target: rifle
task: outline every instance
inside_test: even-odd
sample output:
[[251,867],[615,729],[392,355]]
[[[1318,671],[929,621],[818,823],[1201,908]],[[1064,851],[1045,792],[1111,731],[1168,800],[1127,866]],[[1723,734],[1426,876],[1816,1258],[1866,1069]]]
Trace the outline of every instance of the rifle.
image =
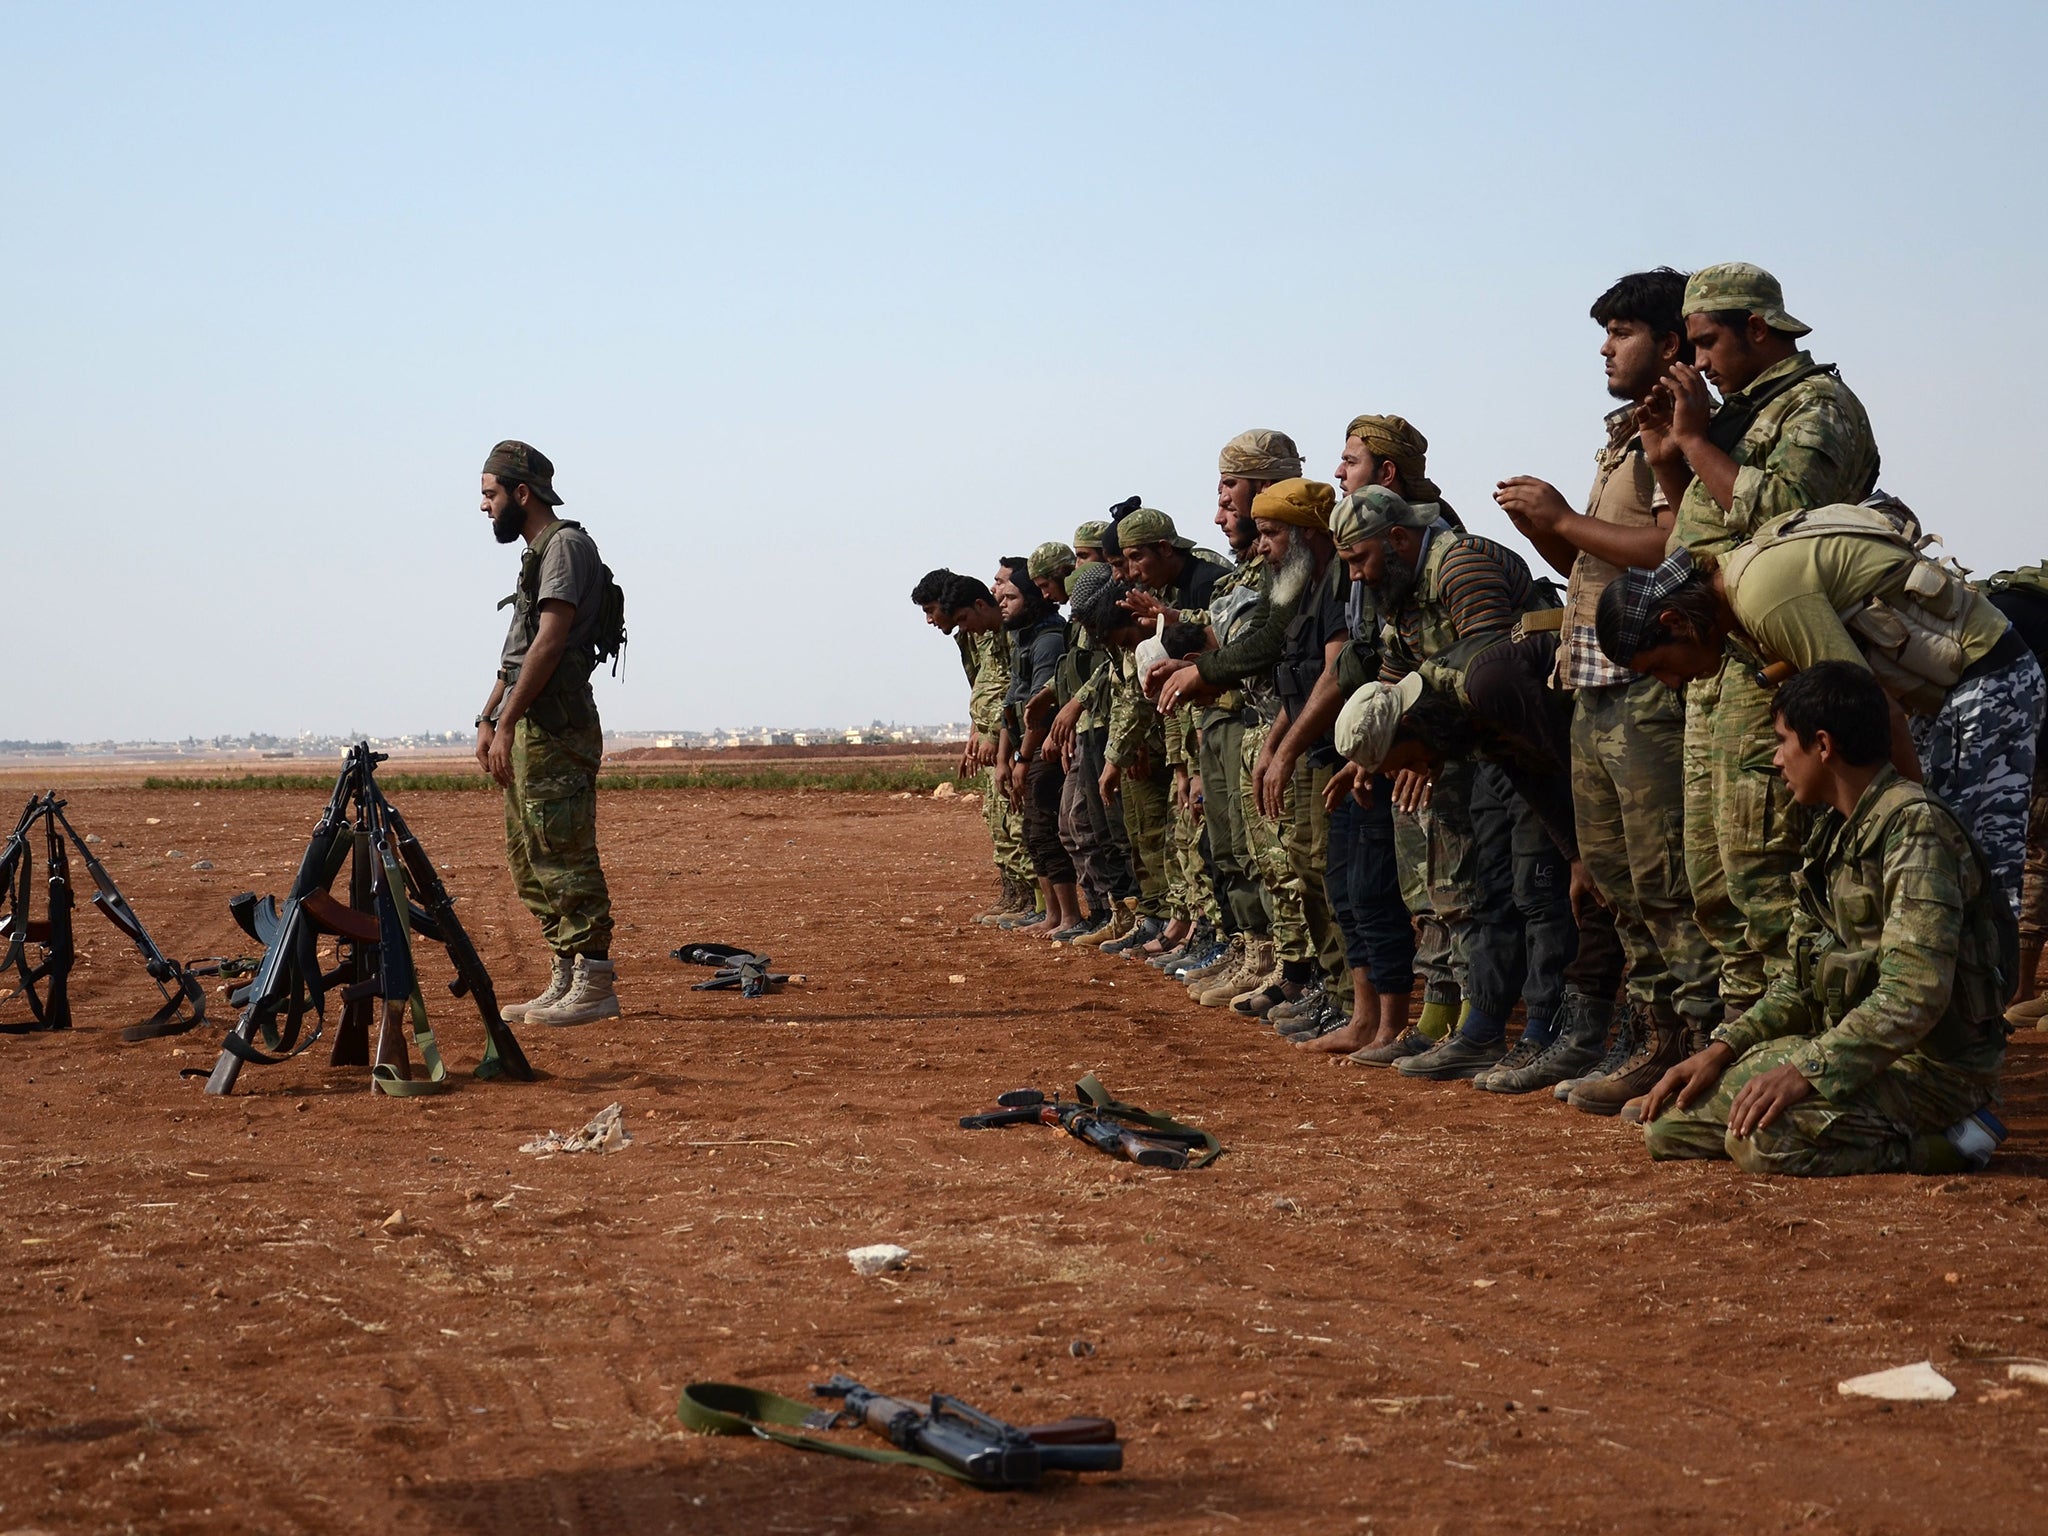
[[1183,1169],[1189,1165],[1191,1149],[1206,1145],[1207,1138],[1200,1132],[1149,1129],[1141,1133],[1101,1113],[1089,1103],[1050,1100],[1038,1089],[1009,1090],[998,1098],[998,1111],[961,1117],[959,1123],[962,1129],[994,1128],[1014,1124],[1036,1123],[1054,1125],[1114,1158],[1143,1166]]
[[[205,993],[191,968],[165,956],[106,869],[64,814],[65,803],[52,791],[31,799],[0,855],[0,889],[8,906],[0,930],[9,945],[0,968],[14,967],[22,979],[16,990],[27,997],[35,1023],[27,1026],[0,1026],[11,1031],[22,1027],[55,1030],[71,1027],[67,977],[75,959],[72,917],[74,902],[66,842],[79,853],[96,887],[91,904],[134,945],[165,1001],[146,1022],[123,1029],[122,1039],[132,1042],[183,1032],[204,1021]],[[29,832],[39,819],[46,826],[48,914],[41,922],[29,916],[32,881]],[[41,964],[30,965],[26,946],[32,943],[45,949]],[[177,1017],[189,1004],[191,1017]]]
[[791,979],[790,975],[771,972],[772,957],[716,942],[682,946],[671,952],[671,957],[688,964],[718,967],[711,979],[692,985],[691,990],[729,990],[736,987],[748,998],[759,997]]
[[1121,1471],[1123,1459],[1114,1424],[1107,1419],[1075,1417],[1039,1426],[1019,1427],[988,1415],[953,1397],[934,1393],[927,1408],[910,1401],[885,1396],[837,1373],[829,1381],[811,1386],[813,1394],[841,1401],[841,1408],[812,1415],[804,1427],[829,1430],[852,1418],[903,1451],[933,1459],[976,1486],[997,1490],[1029,1488],[1047,1471]]

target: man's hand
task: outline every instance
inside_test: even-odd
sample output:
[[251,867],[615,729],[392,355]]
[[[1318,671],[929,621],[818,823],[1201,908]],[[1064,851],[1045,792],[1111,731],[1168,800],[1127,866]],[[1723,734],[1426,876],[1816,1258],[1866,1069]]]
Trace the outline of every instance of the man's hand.
[[1154,593],[1138,587],[1121,600],[1119,605],[1150,628],[1157,616],[1164,615],[1168,625],[1178,623],[1178,612],[1162,603]]
[[1081,700],[1070,700],[1055,716],[1046,736],[1044,750],[1058,754],[1064,766],[1069,762],[1075,739],[1077,722],[1082,712]]
[[1204,681],[1195,665],[1184,661],[1168,658],[1156,664],[1145,681],[1149,691],[1155,680],[1159,680],[1156,692],[1158,711],[1163,714],[1170,713],[1182,703],[1212,703],[1223,690]]
[[1577,515],[1553,485],[1534,477],[1518,476],[1498,483],[1494,498],[1518,529],[1524,532],[1546,533],[1554,530],[1561,520]]
[[487,720],[478,726],[474,756],[481,770],[487,774],[491,773],[489,755],[493,738],[496,732]]
[[513,780],[513,774],[511,758],[512,730],[501,730],[493,733],[484,758],[485,771],[502,787],[511,787]]
[[1795,1066],[1786,1063],[1749,1079],[1737,1093],[1730,1112],[1729,1131],[1738,1138],[1747,1139],[1755,1132],[1769,1127],[1781,1113],[1813,1096],[1813,1086]]
[[1182,787],[1182,807],[1191,820],[1198,825],[1201,821],[1204,804],[1204,781],[1199,773],[1190,773],[1185,776]]
[[1261,752],[1266,761],[1257,778],[1258,803],[1263,814],[1275,822],[1283,819],[1285,812],[1285,798],[1298,761],[1297,755],[1284,747],[1276,752]]
[[1004,774],[1004,788],[1006,797],[1012,809],[1020,809],[1023,796],[1025,777],[1029,767],[1025,763],[1019,761],[1008,764]]
[[1587,921],[1590,910],[1595,907],[1606,908],[1608,904],[1582,860],[1575,859],[1570,863],[1568,892],[1571,906],[1576,921],[1582,925]]
[[1121,776],[1121,769],[1114,762],[1106,763],[1099,777],[1098,784],[1099,793],[1105,801],[1117,798]]
[[1412,768],[1399,771],[1392,780],[1393,800],[1396,807],[1415,815],[1429,805],[1433,786],[1433,776],[1421,770]]
[[1696,441],[1703,438],[1713,410],[1713,401],[1705,379],[1695,368],[1685,362],[1675,362],[1668,371],[1666,382],[1670,398],[1670,435],[1681,449],[1688,449]]
[[1370,804],[1370,784],[1356,764],[1347,762],[1335,772],[1325,786],[1323,800],[1326,812],[1333,813],[1347,796],[1355,798],[1358,783],[1364,778],[1366,799],[1362,804]]
[[1689,1109],[1714,1088],[1727,1068],[1737,1058],[1734,1049],[1718,1040],[1671,1067],[1653,1086],[1645,1099],[1641,1121],[1646,1124],[1655,1119],[1664,1109],[1673,1105],[1680,1109]]
[[975,747],[975,760],[978,768],[989,768],[995,766],[998,755],[998,744],[995,738],[985,735],[977,736]]

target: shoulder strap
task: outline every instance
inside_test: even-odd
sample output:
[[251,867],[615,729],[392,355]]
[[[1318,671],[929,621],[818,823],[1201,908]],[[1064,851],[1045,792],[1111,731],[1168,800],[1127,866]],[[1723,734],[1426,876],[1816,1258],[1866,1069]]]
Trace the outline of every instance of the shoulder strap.
[[1764,406],[1809,379],[1821,374],[1839,378],[1838,366],[1830,364],[1807,363],[1772,381],[1754,394],[1742,394],[1731,400],[1725,400],[1708,423],[1708,438],[1725,453],[1732,453]]
[[558,518],[540,533],[530,548],[531,563],[522,562],[521,583],[530,601],[538,596],[541,566],[547,548],[559,531],[565,528],[581,528],[581,524],[572,520]]

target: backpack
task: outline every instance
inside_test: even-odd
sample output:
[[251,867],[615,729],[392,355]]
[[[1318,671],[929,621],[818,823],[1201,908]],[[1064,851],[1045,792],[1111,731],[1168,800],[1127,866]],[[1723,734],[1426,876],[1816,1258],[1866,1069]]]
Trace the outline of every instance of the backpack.
[[[615,678],[627,639],[623,592],[609,566],[600,562],[600,585],[596,603],[597,615],[591,641],[594,652],[590,670],[610,660]],[[559,518],[538,536],[532,547],[533,560],[523,565],[519,592],[510,601],[516,601],[530,644],[537,627],[540,572],[546,548],[558,531],[565,527],[581,529],[581,523]]]

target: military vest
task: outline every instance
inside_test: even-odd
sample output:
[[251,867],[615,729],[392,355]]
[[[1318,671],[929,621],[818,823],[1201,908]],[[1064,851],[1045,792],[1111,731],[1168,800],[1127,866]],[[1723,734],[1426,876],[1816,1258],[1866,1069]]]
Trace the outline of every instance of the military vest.
[[[1884,898],[1884,851],[1891,820],[1914,803],[1929,803],[1954,816],[1920,785],[1896,777],[1847,829],[1836,817],[1823,818],[1811,836],[1794,895],[1816,929],[1794,943],[1794,971],[1798,986],[1831,1028],[1868,998],[1878,983],[1886,910]],[[1979,899],[1965,908],[1965,925],[1958,939],[1951,1005],[1922,1045],[1938,1055],[1955,1055],[1985,1028],[2002,1028],[2002,1011],[2019,971],[2018,924],[1978,844],[1964,832],[1979,879]]]
[[1864,594],[1838,610],[1838,616],[1857,643],[1878,680],[1911,714],[1936,714],[1969,665],[1963,636],[1972,605],[1979,600],[1962,572],[1950,562],[1936,562],[1923,551],[1933,540],[1920,535],[1917,520],[1899,503],[1887,500],[1886,505],[1837,505],[1788,513],[1762,525],[1748,542],[1723,557],[1720,568],[1731,601],[1750,562],[1762,550],[1798,540],[1834,536],[1871,538],[1893,545],[1913,559],[1902,591],[1891,599]]
[[[1442,567],[1454,549],[1468,541],[1465,535],[1439,530],[1433,534],[1418,571],[1415,586],[1408,600],[1419,620],[1415,648],[1416,660],[1422,663],[1452,647],[1460,638],[1448,606],[1440,591]],[[1527,595],[1515,614],[1559,607],[1555,585],[1531,578]],[[1391,618],[1387,627],[1390,634],[1399,635]],[[1504,631],[1494,639],[1507,638]]]
[[[552,735],[594,727],[600,723],[589,679],[603,656],[616,657],[625,643],[623,596],[608,566],[599,563],[600,576],[595,601],[598,611],[592,643],[566,647],[550,677],[525,712],[537,728]],[[543,530],[523,554],[515,593],[501,601],[498,607],[512,606],[529,648],[538,632],[541,566],[547,548],[563,529],[583,526],[571,520],[558,519]],[[508,693],[517,682],[523,663],[502,666],[500,674]]]

